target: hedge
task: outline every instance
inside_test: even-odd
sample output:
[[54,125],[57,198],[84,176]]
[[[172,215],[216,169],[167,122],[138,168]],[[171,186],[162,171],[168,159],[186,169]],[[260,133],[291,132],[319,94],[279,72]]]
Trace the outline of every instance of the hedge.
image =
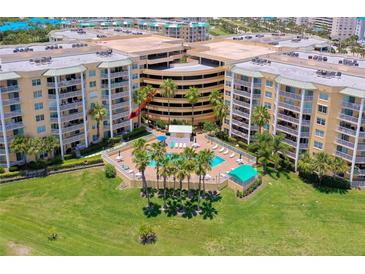
[[145,127],[135,128],[132,132],[126,133],[128,134],[123,135],[123,139],[126,141],[129,141],[146,135],[149,134]]
[[349,181],[345,179],[337,177],[325,175],[323,176],[321,182],[318,177],[317,174],[299,172],[299,176],[303,179],[304,182],[314,185],[316,187],[324,187],[342,189],[350,189],[351,185]]
[[87,158],[73,159],[65,161],[61,164],[48,166],[48,170],[50,171],[55,170],[66,169],[75,167],[79,166],[90,165],[94,164],[101,163],[103,162],[100,154],[95,156]]
[[256,190],[262,183],[262,178],[259,174],[259,176],[255,182],[251,184],[248,188],[242,191],[237,190],[236,195],[237,197],[242,198],[246,197],[247,196]]
[[1,174],[0,175],[0,179],[3,178],[3,179],[8,178],[16,177],[18,176],[22,176],[22,172],[20,171],[15,171],[13,172],[9,172]]

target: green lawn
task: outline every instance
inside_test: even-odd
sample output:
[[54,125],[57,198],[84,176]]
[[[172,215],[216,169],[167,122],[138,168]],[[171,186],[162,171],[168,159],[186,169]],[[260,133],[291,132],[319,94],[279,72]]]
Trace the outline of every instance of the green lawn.
[[[365,255],[365,191],[352,190],[345,194],[335,193],[323,193],[304,183],[292,174],[290,178],[282,175],[280,179],[267,178],[265,185],[256,195],[247,201],[236,200],[233,190],[224,189],[222,200],[214,204],[219,214],[212,220],[205,220],[201,217],[187,219],[180,217],[168,217],[163,214],[149,218],[145,217],[142,210],[146,200],[139,197],[139,190],[135,189],[118,190],[119,179],[105,179],[103,172],[97,169],[53,176],[0,186],[0,255],[15,254],[14,245],[28,249],[33,255]],[[140,224],[149,223],[154,225],[159,239],[155,245],[143,246],[138,243],[138,232]],[[48,228],[55,226],[61,237],[58,241],[48,241]]]

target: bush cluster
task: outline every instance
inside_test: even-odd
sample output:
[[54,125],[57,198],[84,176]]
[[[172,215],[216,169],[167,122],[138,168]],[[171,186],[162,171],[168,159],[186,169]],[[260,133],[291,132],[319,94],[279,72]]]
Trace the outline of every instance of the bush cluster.
[[319,178],[317,174],[313,173],[311,173],[299,172],[299,176],[307,183],[313,184],[314,186],[321,187],[335,188],[342,189],[350,189],[351,185],[349,181],[345,179],[339,177],[324,175],[320,181]]
[[164,130],[166,127],[166,123],[165,122],[161,120],[157,120],[156,123],[156,127],[162,130]]
[[105,167],[105,174],[106,178],[115,178],[116,176],[116,170],[114,166],[110,164],[106,164]]
[[128,141],[144,136],[148,134],[148,133],[145,127],[139,127],[141,128],[137,128],[130,132],[122,136],[125,141]]
[[58,170],[71,168],[79,166],[90,165],[103,162],[100,155],[97,155],[92,157],[87,158],[73,159],[66,161],[60,164],[48,166],[48,170],[52,171],[53,170]]
[[0,174],[1,174],[5,173],[5,169],[1,167],[0,168]]
[[139,235],[140,243],[144,245],[148,244],[152,244],[156,242],[157,240],[157,236],[152,227],[148,225],[142,225],[140,228]]
[[262,183],[262,178],[260,177],[246,189],[242,191],[237,190],[236,195],[237,197],[242,198],[246,197],[247,196],[256,190]]

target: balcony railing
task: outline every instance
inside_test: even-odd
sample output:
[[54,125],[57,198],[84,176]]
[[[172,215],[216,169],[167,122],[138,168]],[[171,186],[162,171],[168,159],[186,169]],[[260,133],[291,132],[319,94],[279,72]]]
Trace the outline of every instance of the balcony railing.
[[120,108],[127,107],[129,106],[129,102],[120,102],[122,103],[112,104],[112,110],[115,110]]
[[298,129],[295,129],[291,128],[281,125],[277,125],[277,130],[280,130],[295,136],[299,135],[298,134]]
[[232,129],[231,133],[236,135],[242,138],[247,139],[248,139],[248,135],[240,131],[233,129]]
[[[124,77],[128,76],[128,71],[123,71],[121,72],[116,72],[110,73],[110,75],[111,79],[120,77]],[[101,73],[101,78],[106,79],[108,78],[108,73]]]
[[291,123],[299,124],[299,119],[282,113],[278,113],[278,119],[284,120],[288,122],[293,122]]
[[365,151],[365,143],[358,143],[357,150],[360,151]]
[[113,124],[113,130],[116,129],[127,127],[131,126],[130,125],[130,122],[128,121],[124,121],[116,124]]
[[285,154],[291,158],[294,159],[296,158],[296,153],[294,152],[288,151],[287,150]]
[[287,144],[296,148],[297,144],[297,142],[286,138],[282,140],[284,141],[283,142]]
[[353,116],[348,115],[341,113],[340,112],[339,119],[350,122],[355,123],[357,124],[358,120],[358,118]]
[[117,99],[129,96],[129,95],[128,91],[122,91],[124,92],[112,93],[112,99]]
[[[69,86],[81,84],[81,79],[79,78],[80,79],[75,79],[59,81],[58,84],[59,89],[60,87],[64,87]],[[55,82],[48,82],[47,85],[47,87],[55,88]]]
[[289,92],[284,91],[280,91],[280,96],[282,96],[288,98],[297,100],[301,101],[301,95]]
[[365,157],[363,156],[356,156],[356,161],[354,162],[359,163],[365,163]]
[[63,141],[64,145],[71,144],[71,143],[83,140],[85,137],[84,133],[82,133],[72,136],[67,137],[63,137]]
[[249,109],[250,108],[250,104],[239,100],[233,99],[233,103],[238,106],[241,106],[245,107]]
[[339,126],[337,130],[338,131],[342,133],[348,134],[354,137],[356,136],[356,132],[355,130],[340,126]]
[[233,119],[232,120],[232,124],[233,124],[237,126],[242,127],[248,130],[249,128],[249,127],[248,123],[247,123]]
[[79,102],[67,103],[65,104],[60,106],[60,110],[62,111],[66,110],[73,109],[83,106],[83,102],[81,101],[77,101]]
[[360,104],[347,102],[342,102],[342,106],[349,109],[356,110],[360,110]]
[[76,112],[78,113],[67,114],[62,116],[61,119],[62,122],[66,122],[74,120],[83,118],[83,112]]
[[22,103],[21,102],[20,98],[18,97],[19,98],[5,99],[3,101],[3,106],[8,106],[18,104]]
[[19,91],[19,86],[17,85],[12,85],[10,86],[0,87],[0,93],[16,92]]
[[233,114],[249,119],[250,114],[249,116],[249,114],[239,110],[235,109],[233,109],[232,112]]
[[17,110],[15,111],[6,112],[4,115],[5,120],[7,118],[11,118],[19,116],[22,116],[22,111],[20,110]]
[[82,90],[76,90],[76,91],[61,93],[59,94],[59,98],[62,99],[74,97],[77,97],[82,96]]
[[70,126],[65,127],[62,129],[62,133],[66,133],[74,131],[83,129],[84,127],[84,123],[79,123],[81,124],[78,124]]
[[346,153],[340,151],[336,151],[336,156],[340,157],[351,162],[352,160],[352,155],[350,155]]
[[279,102],[279,107],[286,109],[287,109],[298,112],[299,114],[300,110],[300,108],[301,107],[290,104],[282,102]]
[[336,143],[337,143],[344,146],[348,147],[352,149],[354,148],[354,143],[344,140],[340,138],[336,138]]
[[24,127],[23,122],[10,122],[12,123],[7,123],[5,124],[6,128],[6,130],[11,130],[15,129],[22,128]]
[[[112,115],[112,119],[114,120],[116,119],[125,118],[129,117],[129,111],[125,111],[123,112],[119,112]],[[109,117],[106,118],[109,119]]]

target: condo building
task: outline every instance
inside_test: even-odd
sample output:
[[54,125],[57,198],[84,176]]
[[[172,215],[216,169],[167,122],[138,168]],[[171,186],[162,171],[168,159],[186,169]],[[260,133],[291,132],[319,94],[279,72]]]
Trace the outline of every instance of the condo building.
[[342,40],[351,37],[351,36],[356,34],[356,17],[313,17],[308,19],[308,22],[312,24],[315,28],[327,31],[331,34],[330,35],[331,39],[337,39]]

